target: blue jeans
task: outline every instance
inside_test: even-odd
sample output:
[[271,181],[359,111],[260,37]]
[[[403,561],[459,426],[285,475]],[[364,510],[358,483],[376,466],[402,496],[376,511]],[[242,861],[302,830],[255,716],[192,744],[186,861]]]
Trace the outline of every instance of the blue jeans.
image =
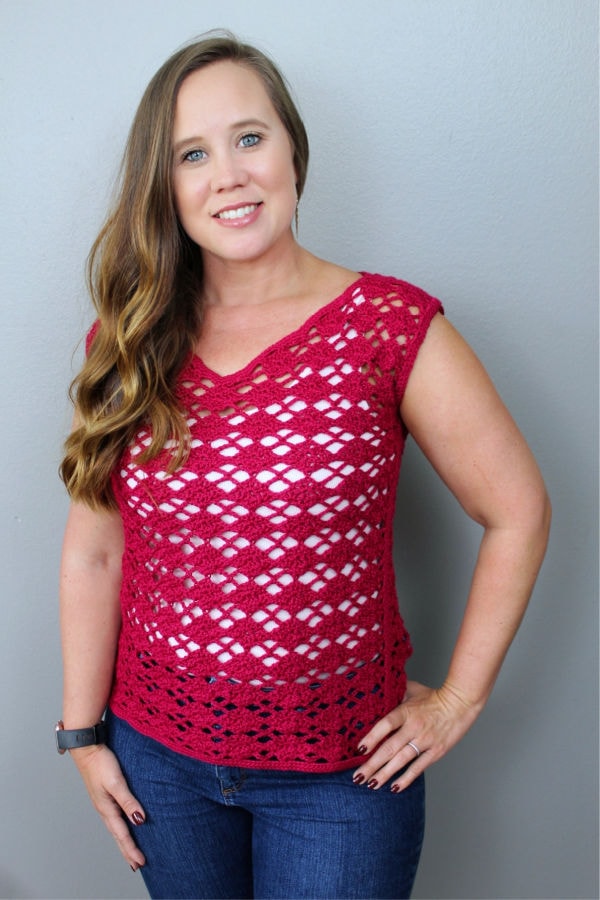
[[422,775],[405,791],[394,795],[386,785],[377,791],[352,784],[352,769],[336,773],[311,773],[227,767],[201,762],[178,753],[136,731],[124,721],[108,713],[109,743],[119,760],[130,788],[146,811],[146,823],[131,827],[134,838],[146,857],[146,865],[140,870],[152,898],[312,898],[409,898],[416,872],[424,832],[424,780]]

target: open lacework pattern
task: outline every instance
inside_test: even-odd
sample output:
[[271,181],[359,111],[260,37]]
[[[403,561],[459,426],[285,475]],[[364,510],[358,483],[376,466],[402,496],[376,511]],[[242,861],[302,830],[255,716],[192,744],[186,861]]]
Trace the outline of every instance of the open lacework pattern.
[[188,461],[172,475],[167,473],[164,455],[141,467],[136,461],[150,434],[141,428],[114,474],[113,485],[126,530],[122,594],[123,622],[111,708],[138,729],[178,751],[204,760],[249,767],[331,771],[353,765],[361,736],[404,696],[404,664],[412,648],[397,607],[392,560],[392,528],[396,483],[406,433],[397,409],[418,349],[439,303],[412,285],[382,276],[364,275],[341,295],[234,375],[218,376],[193,356],[180,374],[178,394],[187,412],[193,445]]

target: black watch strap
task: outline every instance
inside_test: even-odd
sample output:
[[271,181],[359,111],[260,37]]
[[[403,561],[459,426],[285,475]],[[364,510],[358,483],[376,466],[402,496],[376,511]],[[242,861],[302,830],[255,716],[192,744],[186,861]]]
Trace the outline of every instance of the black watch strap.
[[80,729],[71,729],[65,730],[62,721],[59,721],[55,727],[57,752],[62,755],[68,750],[74,749],[87,746],[106,743],[107,731],[106,724],[102,721],[91,727]]

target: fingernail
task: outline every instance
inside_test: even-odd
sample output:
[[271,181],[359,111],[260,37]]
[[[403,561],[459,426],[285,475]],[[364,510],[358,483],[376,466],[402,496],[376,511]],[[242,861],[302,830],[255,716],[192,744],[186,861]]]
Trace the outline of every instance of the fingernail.
[[136,810],[131,814],[131,818],[135,825],[139,825],[143,824],[145,820],[141,812]]
[[137,871],[137,867],[133,865],[130,864],[130,870],[131,868],[132,872],[136,872]]
[[361,773],[356,773],[353,778],[353,782],[358,785],[363,783],[365,779],[365,776]]
[[363,744],[358,747],[357,753],[360,755],[363,755],[367,753],[367,749],[369,749]]
[[391,792],[395,793],[399,793],[400,791],[400,786],[396,784],[395,784],[391,786]]
[[378,781],[374,778],[372,778],[368,781],[367,786],[368,788],[373,790],[374,789],[378,786]]

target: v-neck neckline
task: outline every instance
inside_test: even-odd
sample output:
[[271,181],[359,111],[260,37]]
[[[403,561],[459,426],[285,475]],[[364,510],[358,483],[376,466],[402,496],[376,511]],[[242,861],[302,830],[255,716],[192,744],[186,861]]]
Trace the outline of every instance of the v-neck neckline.
[[200,369],[214,382],[223,382],[241,377],[246,373],[255,369],[264,357],[280,347],[293,340],[297,340],[304,332],[310,330],[314,323],[338,304],[343,305],[355,292],[365,278],[366,272],[360,272],[358,277],[338,295],[324,304],[312,313],[298,326],[282,336],[264,348],[240,368],[230,373],[220,373],[207,365],[199,354],[192,352],[187,365]]

